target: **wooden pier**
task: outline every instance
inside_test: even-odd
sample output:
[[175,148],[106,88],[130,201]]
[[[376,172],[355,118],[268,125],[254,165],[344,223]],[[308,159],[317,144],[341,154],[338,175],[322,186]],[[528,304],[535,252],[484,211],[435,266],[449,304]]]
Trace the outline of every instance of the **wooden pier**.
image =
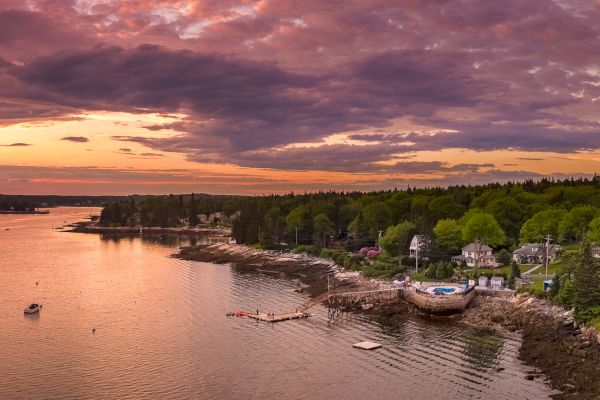
[[297,319],[303,319],[307,318],[311,316],[311,314],[304,312],[289,312],[285,313],[270,315],[264,313],[247,315],[247,317],[259,321],[272,323],[290,320]]
[[333,318],[347,311],[358,308],[364,308],[379,304],[403,300],[414,305],[422,311],[432,314],[443,314],[463,312],[475,295],[475,289],[471,288],[465,292],[461,293],[445,295],[435,295],[421,290],[417,290],[413,287],[388,287],[370,290],[338,292],[331,289],[297,307],[294,312],[280,312],[272,315],[267,313],[233,312],[227,315],[242,317],[247,317],[259,321],[271,323],[297,319],[304,319],[312,316],[306,311],[325,301],[329,318]]

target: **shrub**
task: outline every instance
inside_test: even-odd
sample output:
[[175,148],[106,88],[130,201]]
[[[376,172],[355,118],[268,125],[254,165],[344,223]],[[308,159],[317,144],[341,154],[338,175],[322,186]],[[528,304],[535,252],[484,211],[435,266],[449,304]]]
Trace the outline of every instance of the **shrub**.
[[452,277],[454,274],[454,267],[452,263],[446,262],[436,262],[430,264],[429,268],[426,270],[425,275],[427,278],[434,279],[444,279]]
[[372,249],[367,252],[367,257],[373,259],[377,257],[380,253],[380,252],[381,251]]
[[497,259],[500,264],[504,266],[508,265],[511,261],[512,256],[510,252],[506,249],[502,249],[497,255]]
[[319,250],[317,247],[310,245],[300,245],[295,248],[294,248],[292,252],[296,254],[301,254],[303,253],[315,256],[319,255]]

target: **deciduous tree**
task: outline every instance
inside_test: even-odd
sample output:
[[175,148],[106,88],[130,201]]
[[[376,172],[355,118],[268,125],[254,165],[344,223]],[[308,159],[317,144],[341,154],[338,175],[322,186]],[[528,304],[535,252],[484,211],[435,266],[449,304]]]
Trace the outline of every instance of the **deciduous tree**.
[[[497,221],[490,213],[480,212],[472,215],[466,222],[462,232],[462,237],[465,242],[474,242],[478,246],[477,253],[479,253],[482,245],[485,244],[493,246],[502,244],[505,240],[505,236]],[[479,257],[476,257],[475,267],[478,268],[479,264]]]
[[437,246],[441,249],[450,252],[454,252],[458,250],[462,244],[462,228],[456,219],[440,219],[436,224],[433,231]]
[[573,238],[577,241],[583,240],[591,222],[598,214],[598,208],[587,205],[583,205],[574,207],[564,215],[559,224],[559,231],[561,239],[568,239]]
[[394,256],[400,255],[407,245],[410,235],[415,231],[415,225],[411,222],[405,221],[394,226],[388,227],[384,235],[379,240],[379,244],[389,255]]
[[320,242],[323,247],[326,247],[327,241],[326,239],[328,235],[335,233],[335,228],[333,223],[325,213],[322,213],[315,216],[313,223],[315,233],[319,239]]

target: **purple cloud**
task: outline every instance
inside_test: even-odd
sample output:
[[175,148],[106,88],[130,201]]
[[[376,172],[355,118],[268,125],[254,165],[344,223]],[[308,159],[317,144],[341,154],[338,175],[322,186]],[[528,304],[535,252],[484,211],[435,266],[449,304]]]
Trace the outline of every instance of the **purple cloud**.
[[[129,1],[98,4],[89,7],[51,0],[41,0],[29,8],[14,0],[0,12],[0,87],[0,124],[6,125],[32,119],[67,118],[81,110],[121,111],[134,113],[185,114],[183,120],[144,126],[149,131],[174,130],[178,135],[167,137],[119,136],[116,140],[138,142],[158,151],[184,153],[191,161],[235,164],[260,168],[403,173],[449,171],[447,164],[414,164],[397,161],[416,152],[448,149],[507,150],[566,153],[599,149],[600,121],[597,117],[597,102],[600,98],[600,25],[600,7],[593,2],[532,0],[483,5],[473,0],[410,1],[397,4],[382,0],[339,4],[308,0],[299,8],[287,2],[265,0],[256,8],[253,3],[229,0],[212,4],[200,2],[167,16],[163,11],[172,3],[166,0],[149,4]],[[337,144],[305,148],[297,143],[323,143],[329,135],[349,132],[351,139],[365,141],[365,145]],[[423,128],[417,131],[396,128],[398,119]],[[208,21],[220,21],[193,30],[200,16]],[[462,167],[473,170],[494,166],[478,164]],[[236,12],[242,4],[248,12]],[[161,154],[146,152],[145,158]]]

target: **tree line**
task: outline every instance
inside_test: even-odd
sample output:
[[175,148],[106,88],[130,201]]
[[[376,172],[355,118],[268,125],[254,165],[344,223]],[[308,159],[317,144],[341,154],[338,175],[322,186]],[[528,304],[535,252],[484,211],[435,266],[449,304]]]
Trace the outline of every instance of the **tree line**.
[[282,246],[311,245],[326,247],[329,243],[343,241],[346,248],[352,250],[377,243],[394,255],[406,252],[410,237],[416,233],[428,236],[433,240],[432,252],[444,256],[456,253],[462,245],[476,240],[496,248],[512,249],[525,242],[542,243],[549,234],[554,242],[582,241],[586,237],[600,236],[600,177],[563,180],[544,179],[537,181],[530,180],[520,183],[510,182],[503,184],[398,190],[365,193],[355,192],[322,192],[299,195],[293,194],[245,198],[240,204],[241,217],[233,224],[233,235],[239,243],[260,243],[265,246]]
[[200,216],[204,214],[208,217],[216,212],[220,212],[228,216],[234,214],[244,201],[244,197],[238,196],[216,196],[193,193],[189,195],[148,196],[134,195],[121,198],[116,201],[107,202],[102,209],[99,224],[105,226],[142,226],[165,227],[196,226],[200,223]]

